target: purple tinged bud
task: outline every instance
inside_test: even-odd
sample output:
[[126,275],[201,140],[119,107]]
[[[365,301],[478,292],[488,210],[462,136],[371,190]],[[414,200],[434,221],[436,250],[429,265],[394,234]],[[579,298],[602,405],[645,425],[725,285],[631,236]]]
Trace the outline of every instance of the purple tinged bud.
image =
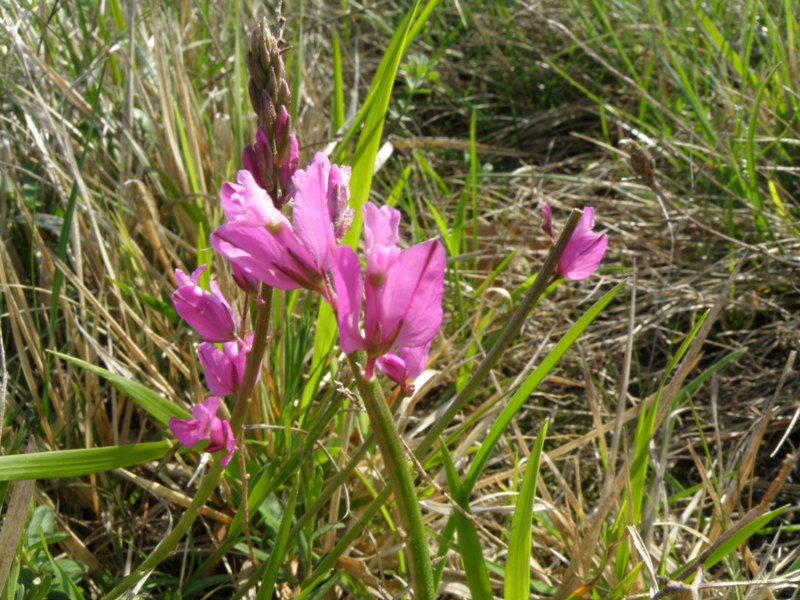
[[285,107],[281,107],[276,119],[275,135],[276,149],[276,155],[275,162],[276,166],[281,166],[288,160],[290,153],[290,141],[291,119],[288,112]]
[[298,170],[299,162],[299,147],[296,136],[290,134],[289,138],[288,151],[286,161],[281,165],[278,176],[282,192],[279,205],[281,206],[287,202],[289,198],[294,195],[294,188],[292,180],[294,173]]
[[220,403],[220,398],[216,396],[210,396],[207,400],[194,406],[191,419],[178,419],[174,417],[169,419],[169,428],[180,444],[187,448],[191,448],[203,440],[209,440],[209,444],[203,450],[210,453],[224,449],[228,452],[222,460],[222,466],[228,466],[236,447],[236,442],[229,422],[216,416]]
[[267,135],[260,126],[257,131],[256,140],[254,144],[245,147],[242,154],[242,161],[244,169],[250,172],[259,186],[271,193],[273,185],[272,177],[274,170],[274,159],[271,145]]
[[414,391],[414,381],[423,371],[428,358],[430,343],[420,347],[402,348],[396,353],[388,353],[376,360],[376,367],[391,379],[400,385],[405,394],[412,395]]
[[198,285],[199,279],[206,267],[205,265],[194,271],[190,278],[179,269],[175,269],[175,278],[178,286],[172,296],[173,304],[179,315],[197,331],[204,340],[215,342],[223,342],[232,340],[236,338],[236,320],[232,309],[220,291],[216,281],[211,281],[209,285],[211,291],[205,290]]
[[239,340],[223,343],[221,349],[209,342],[199,344],[197,354],[204,371],[208,388],[214,395],[222,396],[235,394],[243,377],[248,353],[252,346],[253,333],[243,342]]

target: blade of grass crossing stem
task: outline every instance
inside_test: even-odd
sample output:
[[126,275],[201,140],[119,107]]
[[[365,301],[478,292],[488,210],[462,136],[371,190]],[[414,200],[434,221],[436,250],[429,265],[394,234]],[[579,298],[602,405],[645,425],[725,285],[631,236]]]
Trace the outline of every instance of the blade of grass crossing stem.
[[443,463],[450,491],[452,496],[462,510],[453,509],[452,515],[458,534],[458,551],[461,558],[472,598],[476,600],[491,600],[493,596],[486,565],[483,555],[481,543],[474,523],[468,516],[470,512],[468,499],[469,494],[463,494],[463,487],[455,466],[445,444],[441,444]]
[[101,367],[96,366],[74,357],[56,352],[51,353],[74,365],[92,372],[102,377],[111,383],[119,391],[130,397],[137,405],[163,425],[167,424],[170,417],[181,418],[185,419],[190,418],[190,414],[179,406],[142,384],[119,375]]
[[280,524],[275,541],[270,554],[262,583],[257,595],[257,600],[265,600],[272,597],[280,565],[282,564],[288,543],[288,539],[291,528],[295,506],[298,496],[300,488],[300,480],[299,476],[295,483],[288,501],[284,509],[283,517]]
[[531,530],[533,515],[533,509],[537,483],[543,449],[549,423],[545,421],[537,437],[526,468],[518,499],[515,508],[512,521],[504,583],[504,600],[527,600],[530,596],[530,580]]
[[[334,162],[341,162],[344,158],[345,148],[368,116],[373,110],[373,105],[379,96],[378,89],[381,83],[382,76],[398,53],[401,57],[426,22],[439,0],[430,0],[423,9],[410,29],[406,28],[407,23],[411,21],[421,0],[417,0],[414,6],[401,23],[390,42],[372,81],[371,86],[364,101],[352,123],[344,133],[333,154]],[[393,71],[392,82],[399,65],[399,59]],[[385,119],[385,107],[381,113]],[[351,200],[351,205],[356,206]]]
[[11,481],[27,479],[48,479],[68,477],[80,477],[88,474],[105,472],[118,468],[124,468],[150,461],[162,459],[170,447],[167,441],[145,443],[83,449],[65,450],[30,453],[8,456],[0,456],[0,481]]
[[[525,379],[498,417],[480,446],[463,482],[464,494],[470,494],[490,457],[494,447],[501,437],[503,432],[530,396],[577,338],[611,301],[623,287],[624,283],[619,283],[584,313],[581,317],[568,331],[544,359],[540,365]],[[441,536],[439,548],[436,557],[440,558],[446,553],[455,528],[454,519],[449,519]],[[443,561],[439,561],[435,571],[437,585],[443,573]]]
[[336,134],[343,125],[345,120],[344,97],[341,51],[338,31],[334,26],[332,29],[333,81],[334,86],[331,113],[331,124],[332,134]]
[[368,97],[370,105],[364,119],[364,124],[357,143],[353,158],[350,185],[351,195],[350,204],[355,212],[352,226],[342,241],[354,248],[360,235],[362,222],[361,208],[368,198],[371,186],[376,156],[379,148],[389,102],[400,62],[407,46],[406,41],[412,22],[422,0],[417,0],[404,19],[387,50],[374,77]]
[[704,567],[706,570],[711,568],[745,542],[773,519],[786,511],[791,505],[785,505],[769,512],[753,520],[753,522],[746,525],[729,539],[722,543],[708,558],[704,563]]
[[533,392],[554,367],[579,336],[614,298],[623,287],[624,283],[620,283],[610,290],[582,315],[548,354],[541,363],[522,383],[498,417],[480,446],[471,465],[464,483],[467,492],[471,492],[491,454],[493,449],[505,430]]

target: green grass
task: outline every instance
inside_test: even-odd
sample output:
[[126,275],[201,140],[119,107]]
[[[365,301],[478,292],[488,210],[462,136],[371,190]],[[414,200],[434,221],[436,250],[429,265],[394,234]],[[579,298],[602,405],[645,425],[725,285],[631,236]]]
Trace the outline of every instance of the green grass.
[[[795,0],[751,2],[438,2],[355,4],[346,1],[287,5],[287,64],[293,86],[293,116],[305,161],[325,146],[340,163],[352,165],[351,203],[383,202],[402,209],[404,244],[439,236],[448,251],[444,328],[433,344],[428,378],[410,404],[385,385],[399,429],[417,462],[416,481],[439,591],[452,597],[627,598],[682,585],[723,585],[732,599],[760,592],[754,580],[766,580],[776,597],[797,583],[796,534],[779,485],[790,473],[769,456],[791,421],[797,385],[791,376],[800,301],[795,282],[798,229],[799,7]],[[1,597],[32,599],[55,590],[70,598],[100,597],[147,558],[203,487],[201,452],[168,452],[167,418],[184,415],[206,392],[194,353],[196,337],[171,309],[172,269],[206,264],[231,297],[236,289],[206,239],[222,218],[216,193],[233,176],[255,129],[246,88],[245,45],[263,6],[252,2],[147,4],[111,2],[45,6],[11,1],[0,24],[0,244],[0,337],[2,344],[0,499],[28,519],[1,528],[9,574]],[[305,292],[274,293],[269,351],[247,420],[243,465],[234,459],[202,513],[170,555],[138,583],[152,597],[271,597],[273,591],[307,597],[393,597],[402,593],[410,575],[386,471],[336,339],[334,313]],[[596,205],[598,225],[612,240],[600,273],[590,280],[549,285],[498,356],[510,318],[534,285],[547,248],[537,205],[548,199],[564,224],[569,209]],[[654,154],[662,197],[634,177],[617,145],[630,137]],[[660,200],[674,225],[677,251],[671,260]],[[376,173],[376,155],[387,140],[392,152]],[[35,476],[35,492],[15,481]],[[347,242],[358,243],[358,221]]]

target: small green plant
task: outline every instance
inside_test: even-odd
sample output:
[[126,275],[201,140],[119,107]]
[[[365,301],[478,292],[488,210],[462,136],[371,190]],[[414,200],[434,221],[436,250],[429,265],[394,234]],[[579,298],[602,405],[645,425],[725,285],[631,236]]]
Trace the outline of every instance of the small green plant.
[[39,600],[43,599],[62,600],[82,600],[86,597],[78,585],[88,572],[87,567],[81,561],[65,558],[54,558],[51,546],[68,537],[66,533],[58,532],[56,528],[55,516],[51,508],[44,506],[37,506],[33,511],[24,534],[3,596],[4,600]]

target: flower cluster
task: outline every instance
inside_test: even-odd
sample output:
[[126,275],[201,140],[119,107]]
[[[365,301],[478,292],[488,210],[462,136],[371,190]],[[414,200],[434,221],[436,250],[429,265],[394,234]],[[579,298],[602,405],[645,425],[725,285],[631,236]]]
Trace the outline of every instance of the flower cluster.
[[205,402],[195,405],[191,419],[170,418],[169,428],[181,444],[188,448],[205,439],[210,440],[204,451],[209,452],[226,449],[223,465],[228,464],[235,449],[235,439],[228,421],[216,416],[220,403],[220,396],[235,394],[243,374],[248,352],[252,346],[252,334],[244,340],[237,336],[238,325],[236,315],[214,280],[210,282],[208,291],[199,286],[199,279],[206,267],[202,266],[188,276],[179,269],[174,272],[178,286],[172,297],[173,303],[179,315],[197,331],[203,341],[198,345],[197,354],[204,371],[208,388],[212,394]]
[[[288,107],[292,101],[278,43],[263,20],[253,33],[248,50],[249,94],[259,122],[255,143],[245,148],[236,181],[224,183],[219,194],[226,221],[211,234],[211,247],[230,263],[236,283],[250,296],[258,296],[260,286],[287,291],[302,288],[318,294],[336,311],[341,347],[345,353],[366,353],[365,376],[371,379],[376,368],[401,386],[405,393],[413,393],[413,382],[425,367],[432,340],[441,326],[445,262],[443,245],[434,239],[402,249],[399,245],[400,212],[390,207],[366,203],[362,208],[365,258],[363,264],[353,249],[340,243],[353,219],[353,210],[348,206],[350,167],[333,165],[325,154],[317,153],[305,168],[299,168],[299,145],[292,131]],[[170,419],[170,429],[182,445],[189,447],[208,439],[207,453],[225,449],[224,466],[229,462],[236,446],[230,422],[217,416],[223,397],[239,394],[249,354],[255,344],[252,334],[248,335],[214,280],[206,290],[199,285],[204,266],[188,276],[178,269],[173,302],[179,315],[200,334],[197,353],[211,396],[193,408],[191,419]],[[583,279],[595,271],[606,249],[607,236],[592,232],[594,211],[587,207],[559,262],[558,275],[571,279]],[[550,206],[544,203],[544,229],[554,242]],[[291,219],[284,214],[283,207],[291,205]]]

